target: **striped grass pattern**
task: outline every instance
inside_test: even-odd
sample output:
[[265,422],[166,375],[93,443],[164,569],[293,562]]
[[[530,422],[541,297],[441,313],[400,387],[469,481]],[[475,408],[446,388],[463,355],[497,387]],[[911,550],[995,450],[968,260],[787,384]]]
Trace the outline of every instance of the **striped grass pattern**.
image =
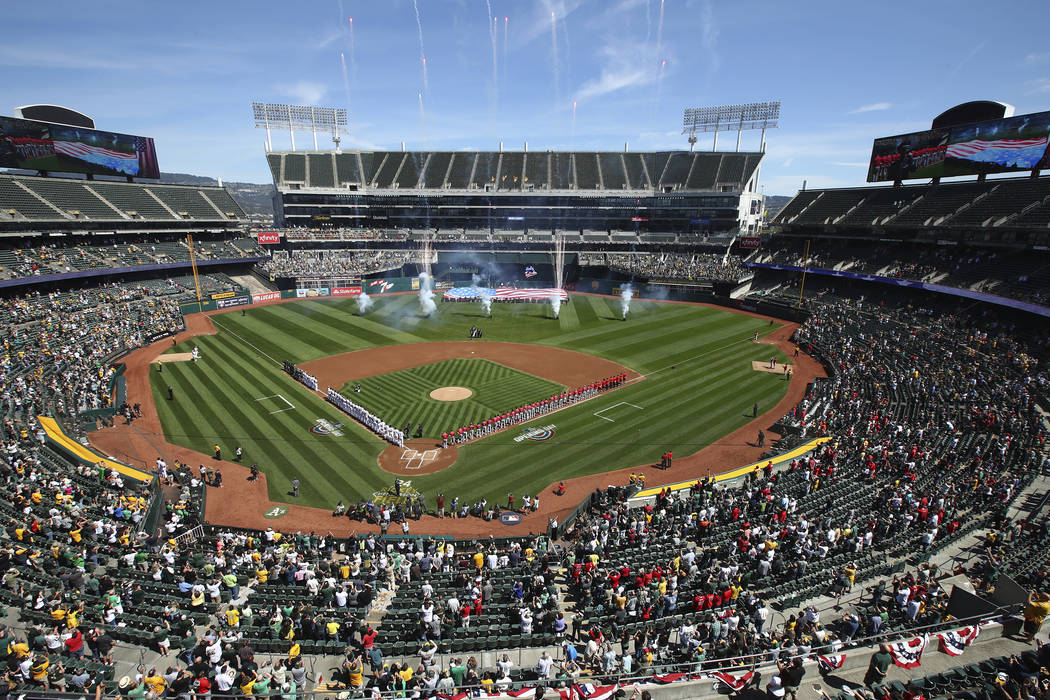
[[[620,321],[619,299],[574,295],[555,321],[547,306],[532,304],[495,305],[492,319],[483,318],[477,305],[441,303],[433,318],[421,317],[414,295],[379,297],[370,315],[358,317],[353,299],[308,300],[215,316],[218,335],[197,337],[170,350],[182,353],[199,344],[202,356],[200,363],[170,363],[152,378],[154,396],[168,440],[209,454],[218,443],[227,459],[239,444],[244,450],[244,464],[257,463],[266,473],[272,501],[286,501],[292,478],[302,480],[300,504],[330,507],[338,500],[357,501],[390,484],[393,477],[379,468],[375,459],[386,444],[281,372],[279,360],[301,362],[347,351],[395,344],[467,339],[470,325],[482,326],[485,340],[534,343],[566,348],[610,359],[643,374],[646,378],[596,399],[465,446],[455,466],[437,474],[413,478],[413,484],[431,499],[438,492],[467,499],[505,499],[508,491],[533,494],[556,480],[657,461],[664,450],[686,455],[715,442],[750,420],[753,403],[764,412],[783,396],[787,384],[778,376],[751,370],[752,360],[787,359],[768,345],[751,343],[751,335],[774,330],[767,322],[715,308],[634,300],[627,321]],[[405,386],[474,385],[470,372],[494,371],[495,363],[464,366],[465,376],[451,370],[459,365],[442,362],[407,371],[416,374]],[[495,373],[476,396],[475,402],[503,411],[501,379]],[[513,440],[528,427],[555,424],[554,437],[542,442]],[[343,423],[342,436],[311,433],[317,419]],[[423,422],[426,433],[441,432],[438,424],[409,408],[403,421]],[[528,376],[513,378],[515,396],[528,385]],[[535,390],[542,396],[553,392],[539,380]],[[168,384],[174,388],[175,401],[166,401]]]

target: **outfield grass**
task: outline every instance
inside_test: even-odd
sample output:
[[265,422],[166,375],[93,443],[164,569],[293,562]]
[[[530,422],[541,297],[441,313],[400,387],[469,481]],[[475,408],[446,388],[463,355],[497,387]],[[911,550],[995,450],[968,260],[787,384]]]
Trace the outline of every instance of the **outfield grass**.
[[[423,437],[439,438],[443,432],[479,422],[526,403],[538,402],[564,390],[565,386],[483,359],[458,358],[366,378],[346,384],[339,392],[383,419],[388,425],[400,428],[411,422],[413,434],[418,424],[423,424]],[[432,390],[448,386],[464,386],[475,392],[468,399],[457,401],[439,401],[429,397]],[[361,387],[360,394],[353,390],[358,383]]]
[[[784,395],[788,384],[778,376],[752,370],[752,360],[787,359],[768,345],[750,343],[752,333],[774,330],[767,322],[721,310],[694,306],[633,301],[628,321],[619,320],[619,299],[574,295],[555,321],[548,307],[530,304],[494,305],[492,319],[483,318],[475,304],[440,304],[434,318],[421,318],[414,295],[379,297],[368,317],[358,317],[353,300],[313,300],[247,309],[246,317],[236,313],[214,316],[219,335],[197,337],[170,350],[181,353],[200,345],[201,363],[167,363],[162,374],[153,374],[154,396],[168,440],[209,454],[217,442],[228,455],[239,445],[245,449],[245,464],[257,463],[266,472],[272,500],[285,502],[292,477],[303,482],[299,503],[329,508],[338,500],[359,500],[390,484],[393,477],[377,467],[376,457],[386,444],[281,372],[279,360],[300,362],[354,350],[392,344],[466,339],[471,324],[483,327],[486,341],[528,342],[561,347],[611,359],[645,375],[645,379],[585,403],[536,420],[529,425],[556,425],[554,437],[542,442],[512,440],[525,429],[508,430],[462,448],[456,465],[442,472],[413,479],[413,486],[427,494],[504,500],[508,491],[533,494],[551,481],[657,461],[666,449],[683,456],[702,448],[749,421],[753,404],[766,411]],[[344,423],[342,436],[312,434],[310,428],[320,418]],[[166,401],[166,385],[175,388],[176,401]]]

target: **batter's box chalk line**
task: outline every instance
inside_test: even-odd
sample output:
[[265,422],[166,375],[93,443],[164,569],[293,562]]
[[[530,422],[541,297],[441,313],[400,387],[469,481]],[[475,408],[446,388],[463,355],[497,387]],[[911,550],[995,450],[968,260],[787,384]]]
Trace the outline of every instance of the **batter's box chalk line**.
[[[406,470],[413,470],[422,469],[424,462],[433,461],[437,458],[438,450],[434,449],[422,452],[412,449],[404,449],[401,458],[401,462],[407,462],[403,468]],[[414,466],[411,463],[418,460],[418,464]]]
[[279,393],[274,395],[266,396],[257,398],[255,402],[263,401],[269,399],[277,398],[287,404],[287,407],[272,411],[268,414],[274,414],[287,411],[294,410],[295,406]]
[[593,415],[609,422],[617,422],[613,419],[602,415],[601,414],[611,410],[620,406],[628,406],[638,410],[644,410],[644,407],[639,406],[628,402],[619,402],[594,413]]

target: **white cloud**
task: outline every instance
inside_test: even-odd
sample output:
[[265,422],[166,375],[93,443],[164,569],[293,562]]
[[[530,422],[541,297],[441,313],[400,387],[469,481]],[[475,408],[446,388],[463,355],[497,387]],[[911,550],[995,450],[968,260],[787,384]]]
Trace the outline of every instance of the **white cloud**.
[[711,0],[705,0],[702,7],[701,16],[702,26],[700,40],[701,47],[707,56],[707,68],[709,73],[716,73],[719,67],[720,57],[717,47],[717,43],[720,31],[715,21]]
[[862,167],[866,168],[869,166],[869,162],[858,161],[837,161],[830,163],[834,166],[843,167],[852,167],[850,168]]
[[878,111],[885,111],[891,109],[893,105],[889,102],[878,102],[862,106],[849,112],[849,114],[857,114]]
[[1039,93],[1046,93],[1050,92],[1050,78],[1042,77],[1028,82],[1029,87],[1028,94]]
[[575,99],[582,102],[624,89],[640,85],[647,84],[651,81],[653,71],[634,66],[633,67],[603,68],[600,77],[585,82],[575,94]]
[[278,85],[277,88],[280,92],[293,98],[299,103],[307,105],[314,105],[320,102],[327,91],[327,87],[321,83],[310,81],[301,80],[294,83]]
[[780,167],[786,167],[784,168],[790,167],[793,162],[794,158],[790,157],[783,161],[783,162]]
[[1029,53],[1025,58],[1024,62],[1028,65],[1034,65],[1043,63],[1050,60],[1050,53]]

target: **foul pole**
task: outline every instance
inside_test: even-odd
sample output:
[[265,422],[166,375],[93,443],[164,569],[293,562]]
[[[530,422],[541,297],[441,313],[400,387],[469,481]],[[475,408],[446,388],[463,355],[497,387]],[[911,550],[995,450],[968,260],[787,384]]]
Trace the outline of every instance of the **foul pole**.
[[192,272],[195,288],[196,296],[199,306],[202,302],[194,247],[192,234],[187,234],[187,244],[189,251]]
[[808,269],[808,261],[810,246],[810,239],[807,239],[806,244],[806,248],[803,263],[803,272],[800,287],[800,291],[797,307],[801,309],[807,271]]

